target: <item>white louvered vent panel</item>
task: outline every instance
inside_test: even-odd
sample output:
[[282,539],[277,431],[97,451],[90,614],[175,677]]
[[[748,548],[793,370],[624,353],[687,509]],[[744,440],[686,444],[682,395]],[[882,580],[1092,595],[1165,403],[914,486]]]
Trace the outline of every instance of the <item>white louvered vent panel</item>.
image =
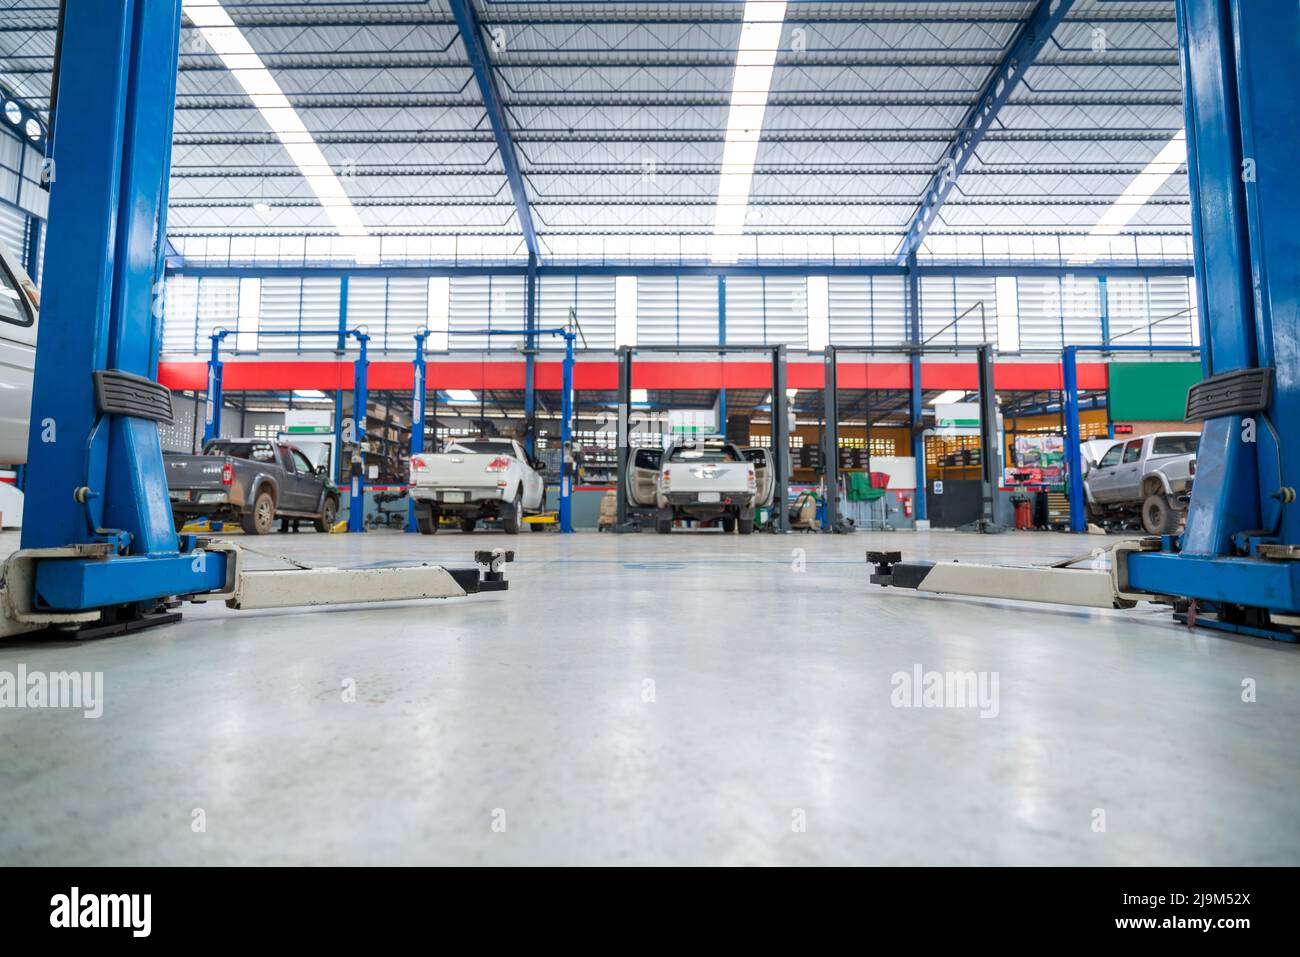
[[1060,282],[1057,278],[1040,279],[1020,277],[1017,282],[1020,346],[1021,352],[1050,350],[1059,351],[1062,347],[1062,310]]
[[1136,346],[1147,344],[1149,331],[1145,329],[1148,323],[1149,308],[1146,279],[1111,278],[1107,282],[1110,341],[1115,344]]
[[677,282],[675,277],[643,276],[637,280],[637,345],[677,345]]
[[[347,324],[349,329],[363,329],[370,337],[370,347],[377,347],[382,340],[386,311],[387,281],[384,277],[354,277],[350,278],[348,287]],[[357,340],[349,335],[346,346],[349,351],[356,351],[360,348]]]
[[[0,204],[0,241],[18,262],[25,262],[26,257],[25,253],[28,217],[21,211],[11,206]],[[12,196],[12,189],[2,194],[8,196]],[[5,188],[0,183],[0,189]]]
[[687,276],[678,278],[678,330],[680,343],[693,345],[716,344],[719,338],[718,285],[716,277]]
[[[301,329],[317,331],[337,331],[339,323],[341,281],[337,278],[324,278],[314,277],[302,279],[301,302]],[[303,338],[303,348],[314,350],[334,350],[337,346],[337,340],[323,335],[314,335]]]
[[806,277],[780,277],[765,277],[765,343],[773,345],[784,344],[793,349],[806,349],[808,341],[808,301]]
[[[1161,345],[1190,345],[1192,341],[1191,327],[1193,320],[1188,284],[1185,277],[1149,277],[1147,281],[1150,310],[1149,322],[1153,323],[1150,332],[1150,342]],[[1138,334],[1131,338],[1139,338]]]
[[907,339],[907,302],[905,282],[902,276],[876,276],[871,279],[872,344],[878,346],[895,346],[905,344]]
[[841,346],[863,346],[871,344],[871,278],[831,276],[828,281],[829,339],[831,344]]
[[762,277],[736,276],[728,278],[726,286],[726,341],[730,344],[762,344],[764,340],[764,296],[763,281]]
[[207,352],[210,346],[209,336],[218,328],[231,330],[232,335],[225,340],[226,349],[232,349],[236,343],[233,333],[237,330],[238,314],[239,279],[231,277],[204,277],[198,281],[197,308],[197,335],[196,340],[200,352]]
[[[616,308],[616,276],[541,276],[539,280],[538,325],[542,328],[567,328],[569,323],[569,308],[574,308],[582,334],[575,344],[578,349],[585,347],[592,349],[609,350],[614,348]],[[547,336],[539,340],[539,348],[559,350],[564,348],[563,340]]]
[[996,281],[995,277],[958,277],[954,280],[955,312],[959,318],[956,324],[959,342],[963,345],[977,345],[985,341],[997,343]]
[[382,340],[376,335],[374,344],[383,350],[403,356],[413,356],[415,348],[415,333],[426,326],[428,317],[428,283],[426,277],[392,277],[388,279],[386,320]]
[[175,275],[167,278],[164,302],[162,352],[176,354],[206,354],[209,343],[205,342],[201,344],[196,341],[196,329],[199,281],[196,277]]
[[954,281],[952,277],[924,277],[920,278],[920,297],[922,321],[921,325],[923,342],[928,341],[932,346],[957,344],[958,336],[954,326],[950,326],[955,317]]
[[490,337],[485,335],[464,335],[466,331],[489,329],[489,276],[468,276],[464,277],[453,277],[450,284],[448,329],[450,334],[448,341],[450,351],[483,351],[487,349]]
[[[258,332],[296,333],[299,329],[301,290],[301,280],[297,278],[276,278],[266,277],[261,283],[261,295]],[[276,335],[261,339],[259,335],[261,349],[277,351],[297,350],[303,347],[312,348],[312,342],[303,342],[295,335]]]
[[[526,324],[526,281],[524,276],[491,276],[489,280],[488,317],[490,329],[497,330],[522,329]],[[516,335],[497,335],[490,337],[489,351],[501,351],[516,352],[524,345],[524,337]]]
[[1102,337],[1101,324],[1100,283],[1095,277],[1069,276],[1061,281],[1062,318],[1065,344],[1084,345],[1101,343]]

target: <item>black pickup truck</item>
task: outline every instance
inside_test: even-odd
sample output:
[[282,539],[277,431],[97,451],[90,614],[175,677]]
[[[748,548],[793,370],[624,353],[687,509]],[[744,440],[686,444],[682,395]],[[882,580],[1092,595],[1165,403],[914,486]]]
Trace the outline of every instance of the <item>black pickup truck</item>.
[[190,519],[200,517],[239,522],[246,534],[268,534],[277,518],[286,521],[309,518],[317,531],[328,532],[334,523],[339,503],[339,493],[328,474],[327,467],[315,467],[302,451],[291,445],[253,437],[211,440],[200,455],[164,454],[173,519],[178,530]]

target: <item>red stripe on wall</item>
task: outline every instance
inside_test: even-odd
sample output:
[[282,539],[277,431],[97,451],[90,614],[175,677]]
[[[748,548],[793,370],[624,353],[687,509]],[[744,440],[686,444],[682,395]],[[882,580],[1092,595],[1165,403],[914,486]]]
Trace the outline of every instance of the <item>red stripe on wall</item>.
[[[352,362],[316,361],[224,362],[223,385],[229,391],[351,390],[353,383]],[[771,389],[771,365],[757,362],[721,362],[701,361],[663,362],[642,361],[634,364],[633,387],[644,389]],[[480,389],[523,390],[526,377],[522,360],[483,362],[429,362],[426,382],[437,389]],[[841,362],[837,370],[840,389],[909,389],[911,368],[907,362]],[[1057,390],[1063,386],[1059,363],[1005,362],[996,365],[995,382],[1000,391]],[[922,364],[922,385],[926,390],[977,389],[978,373],[974,363],[932,362]],[[207,375],[206,362],[161,362],[158,381],[174,390],[205,391]],[[414,381],[411,362],[374,361],[369,366],[369,387],[374,390],[410,390]],[[577,390],[616,390],[619,368],[614,360],[576,363],[574,377]],[[818,362],[799,362],[788,365],[787,377],[790,388],[819,389],[823,387],[823,365]],[[1098,363],[1078,365],[1079,387],[1089,390],[1104,390],[1107,386],[1106,365]],[[535,379],[539,389],[560,390],[562,382],[562,363],[555,361],[538,362]]]

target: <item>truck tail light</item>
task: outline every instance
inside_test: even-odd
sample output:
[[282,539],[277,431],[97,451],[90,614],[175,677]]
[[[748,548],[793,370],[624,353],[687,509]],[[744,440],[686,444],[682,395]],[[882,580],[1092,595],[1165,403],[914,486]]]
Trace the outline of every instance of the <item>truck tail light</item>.
[[747,487],[749,491],[756,491],[756,477],[754,468],[751,467],[747,469]]
[[661,474],[661,484],[664,491],[668,491],[670,489],[671,481],[671,475],[670,471],[665,469]]
[[490,463],[486,466],[485,471],[491,473],[504,472],[508,470],[510,463],[509,459],[503,456],[499,456],[492,459]]
[[1196,474],[1196,459],[1191,459],[1189,466],[1189,474],[1193,476]]
[[233,463],[226,461],[222,466],[221,474],[223,486],[229,486],[233,484],[234,476],[234,470]]
[[423,458],[417,456],[411,458],[410,463],[412,472],[426,472],[430,470],[427,463]]

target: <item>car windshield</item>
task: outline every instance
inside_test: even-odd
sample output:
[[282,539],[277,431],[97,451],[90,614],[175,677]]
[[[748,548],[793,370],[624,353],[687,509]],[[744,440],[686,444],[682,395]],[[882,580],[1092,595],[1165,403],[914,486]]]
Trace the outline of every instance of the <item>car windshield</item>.
[[732,462],[736,461],[735,455],[729,448],[721,447],[681,447],[673,450],[669,458],[669,462]]
[[207,456],[226,456],[255,461],[271,461],[274,457],[274,453],[271,447],[264,442],[240,441],[220,441],[209,444],[205,449],[203,454]]
[[1199,446],[1199,436],[1193,435],[1185,436],[1160,436],[1155,438],[1151,455],[1156,456],[1164,456],[1196,454]]
[[469,442],[455,442],[452,450],[458,449],[467,452],[477,454],[513,455],[513,446],[507,442],[471,441]]

